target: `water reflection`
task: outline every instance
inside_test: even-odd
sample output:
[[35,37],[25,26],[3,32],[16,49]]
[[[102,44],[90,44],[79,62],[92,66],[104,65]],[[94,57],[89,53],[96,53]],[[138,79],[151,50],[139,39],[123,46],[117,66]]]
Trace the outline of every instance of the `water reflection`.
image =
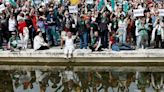
[[150,72],[124,72],[104,71],[97,71],[77,72],[73,71],[73,67],[68,67],[64,70],[60,70],[42,71],[38,70],[32,71],[19,71],[15,70],[11,71],[0,71],[1,81],[0,80],[1,85],[0,92],[164,92],[164,73]]

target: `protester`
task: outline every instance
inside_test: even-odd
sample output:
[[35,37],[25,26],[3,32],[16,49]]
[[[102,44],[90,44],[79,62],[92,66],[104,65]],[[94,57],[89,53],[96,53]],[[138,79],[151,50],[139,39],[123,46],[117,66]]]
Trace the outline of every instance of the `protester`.
[[141,38],[141,40],[140,47],[144,48],[148,47],[148,30],[150,30],[148,24],[146,22],[145,18],[142,18],[141,23],[139,26],[139,35]]
[[78,33],[80,38],[80,49],[84,49],[83,48],[87,49],[88,43],[88,34],[86,25],[86,21],[84,20],[83,16],[81,16],[78,21],[77,27],[78,27],[77,31],[78,29]]
[[162,27],[162,21],[161,23],[160,19],[156,19],[155,26],[152,32],[152,37],[151,41],[154,42],[155,39],[156,44],[155,48],[161,48],[162,47],[162,43],[164,40],[164,29]]
[[73,56],[73,52],[75,48],[74,43],[74,41],[76,37],[73,37],[71,32],[69,32],[68,31],[67,36],[68,37],[64,38],[65,42],[65,46],[64,50],[65,58],[68,59],[72,58]]
[[101,51],[102,49],[101,38],[98,33],[98,31],[95,31],[94,34],[93,38],[91,38],[92,43],[91,44],[90,49],[93,51]]
[[109,45],[109,49],[114,51],[127,50],[134,50],[134,47],[131,46],[125,43],[123,43],[119,42],[119,38],[118,35],[114,34],[116,33],[111,33]]
[[107,12],[104,12],[101,16],[101,21],[99,25],[101,32],[101,39],[102,47],[105,49],[109,48],[108,47],[108,34],[109,36],[108,30],[109,32],[108,27],[109,21],[107,17]]
[[45,42],[43,38],[41,30],[40,32],[39,30],[36,34],[36,35],[34,39],[34,50],[42,50],[49,49],[49,45]]
[[16,32],[17,30],[16,25],[17,27],[17,23],[14,15],[12,14],[11,14],[9,19],[8,22],[9,35],[10,35],[9,37],[11,37],[11,35],[12,32]]
[[127,29],[127,21],[122,13],[120,16],[120,19],[118,21],[118,29],[116,33],[118,33],[119,37],[119,42],[122,43],[126,43],[126,38],[127,32],[126,27]]
[[12,51],[16,51],[18,49],[19,39],[16,34],[16,32],[12,32],[11,35],[11,36],[8,43],[8,49],[10,49]]
[[31,45],[31,48],[33,48],[33,38],[34,34],[33,33],[34,29],[31,17],[30,16],[28,12],[25,17],[25,21],[27,25],[28,30],[29,32],[28,33]]

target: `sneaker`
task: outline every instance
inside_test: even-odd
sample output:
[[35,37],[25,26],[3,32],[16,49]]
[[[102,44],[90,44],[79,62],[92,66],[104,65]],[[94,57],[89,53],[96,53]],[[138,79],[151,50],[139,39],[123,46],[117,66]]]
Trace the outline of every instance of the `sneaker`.
[[68,59],[68,57],[66,56],[64,56],[64,59]]
[[70,54],[68,57],[68,59],[71,59],[72,58]]

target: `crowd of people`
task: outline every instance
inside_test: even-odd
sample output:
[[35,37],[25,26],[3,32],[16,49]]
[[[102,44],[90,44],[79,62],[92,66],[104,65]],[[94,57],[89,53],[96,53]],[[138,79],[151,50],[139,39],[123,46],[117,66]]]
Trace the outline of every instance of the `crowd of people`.
[[[72,53],[75,48],[74,44],[78,45],[80,49],[87,49],[89,48],[93,51],[100,51],[106,49],[117,51],[124,50],[130,50],[152,48],[164,48],[164,21],[163,14],[164,4],[163,0],[47,0],[49,1],[42,0],[38,3],[39,0],[0,0],[0,49],[10,49],[12,52],[16,49],[25,49],[29,48],[37,50],[42,50],[51,48],[53,46],[61,46],[61,49],[65,49],[64,51],[67,56]],[[144,9],[139,16],[136,12],[133,12],[137,9]],[[70,7],[71,6],[75,7],[73,13]]]

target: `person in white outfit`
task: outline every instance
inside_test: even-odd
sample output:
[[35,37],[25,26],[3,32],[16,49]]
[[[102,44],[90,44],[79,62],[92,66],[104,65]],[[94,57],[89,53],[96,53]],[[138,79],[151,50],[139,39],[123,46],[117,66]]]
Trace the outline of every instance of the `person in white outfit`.
[[66,37],[64,38],[65,42],[65,46],[64,50],[65,58],[68,59],[69,57],[69,59],[73,57],[73,52],[75,48],[74,45],[74,41],[76,37],[77,36],[73,37],[71,32],[68,32]]
[[38,31],[37,34],[34,39],[34,50],[44,50],[49,49],[49,45],[45,42],[43,38],[42,33],[41,31]]
[[162,47],[162,43],[164,40],[164,29],[162,27],[162,21],[159,20],[161,19],[157,19],[155,23],[155,26],[152,32],[152,37],[151,42],[153,42],[151,43],[156,42],[156,46],[155,47],[157,48]]
[[11,33],[14,32],[16,32],[16,28],[17,24],[15,17],[13,14],[11,14],[9,19],[8,22],[8,27],[10,35],[11,38]]
[[23,43],[23,49],[27,49],[29,37],[29,31],[27,27],[24,27],[23,32],[23,41],[22,39]]

